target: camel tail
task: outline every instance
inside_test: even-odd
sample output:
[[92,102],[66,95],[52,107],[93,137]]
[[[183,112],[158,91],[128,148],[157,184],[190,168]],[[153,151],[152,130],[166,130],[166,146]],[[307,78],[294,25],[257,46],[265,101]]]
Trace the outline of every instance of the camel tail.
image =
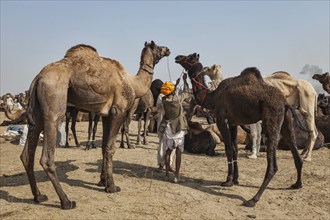
[[35,126],[35,122],[33,114],[34,108],[35,110],[37,96],[36,92],[37,88],[38,77],[36,77],[32,82],[29,90],[28,99],[29,99],[28,104],[27,112],[28,122],[31,127]]
[[299,126],[300,129],[306,132],[310,132],[310,131],[307,127],[306,122],[300,117],[298,115],[294,108],[290,105],[285,105],[286,112],[289,111],[291,111],[293,116],[293,118],[298,126]]

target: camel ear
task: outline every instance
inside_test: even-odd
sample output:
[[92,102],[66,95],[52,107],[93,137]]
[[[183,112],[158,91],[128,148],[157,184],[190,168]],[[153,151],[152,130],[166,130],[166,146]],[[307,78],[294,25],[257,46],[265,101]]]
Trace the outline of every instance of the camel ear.
[[197,56],[196,56],[199,61],[200,56],[198,53]]
[[156,44],[155,45],[154,41],[151,41],[151,47],[154,48],[155,48]]
[[328,76],[329,74],[329,72],[324,73],[325,76]]

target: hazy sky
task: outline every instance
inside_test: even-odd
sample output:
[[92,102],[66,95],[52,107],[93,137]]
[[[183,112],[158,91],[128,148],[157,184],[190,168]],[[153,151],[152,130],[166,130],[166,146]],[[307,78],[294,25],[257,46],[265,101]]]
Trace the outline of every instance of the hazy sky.
[[82,43],[95,47],[100,55],[114,59],[123,64],[130,74],[135,75],[139,67],[140,55],[145,41],[154,40],[156,44],[167,46],[172,51],[168,59],[164,58],[156,67],[154,78],[158,78],[164,81],[175,80],[179,77],[182,71],[182,67],[174,62],[175,56],[181,54],[186,55],[195,52],[200,53],[200,60],[205,67],[215,64],[221,64],[224,78],[237,75],[246,67],[257,66],[265,76],[279,70],[284,70],[298,78],[305,78],[314,84],[310,74],[299,74],[307,66],[320,71],[329,72],[329,19],[329,0],[323,1],[12,1],[1,1],[1,95],[7,92],[15,94],[27,90],[32,80],[44,66],[52,62],[62,59],[66,51],[72,46]]

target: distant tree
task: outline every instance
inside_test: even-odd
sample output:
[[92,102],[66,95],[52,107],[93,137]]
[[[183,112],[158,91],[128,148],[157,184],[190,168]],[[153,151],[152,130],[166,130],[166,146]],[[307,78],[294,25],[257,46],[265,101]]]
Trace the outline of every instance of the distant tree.
[[320,66],[307,64],[302,68],[302,72],[301,70],[300,74],[304,75],[305,78],[308,78],[308,80],[314,87],[317,93],[324,93],[324,89],[323,91],[322,86],[318,81],[312,79],[312,76],[315,74],[323,74],[323,70],[319,67]]

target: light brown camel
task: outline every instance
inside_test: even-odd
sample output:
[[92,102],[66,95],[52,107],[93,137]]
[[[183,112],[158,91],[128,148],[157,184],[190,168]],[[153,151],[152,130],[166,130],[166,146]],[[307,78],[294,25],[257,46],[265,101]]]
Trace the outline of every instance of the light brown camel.
[[283,71],[279,71],[274,73],[269,76],[263,78],[266,83],[279,89],[284,95],[288,104],[297,107],[300,112],[303,116],[306,122],[308,130],[308,141],[304,149],[302,154],[305,161],[312,161],[312,150],[318,135],[316,126],[315,121],[315,116],[317,109],[317,94],[314,88],[308,81],[300,79],[296,79],[292,77],[289,73]]
[[210,79],[211,80],[210,85],[210,89],[211,91],[215,90],[223,79],[223,77],[221,71],[221,65],[215,64],[210,67],[204,67],[203,70],[204,74],[208,76]]
[[8,110],[6,103],[4,105],[4,112],[6,117],[11,120],[16,120],[22,116],[26,111],[26,109],[24,109],[18,110],[12,113]]
[[329,94],[330,94],[330,77],[329,72],[327,72],[323,74],[315,74],[311,77],[316,80],[317,80],[321,83],[324,90]]
[[140,67],[136,76],[131,76],[118,61],[99,56],[95,48],[87,45],[78,45],[69,49],[62,60],[52,63],[43,68],[39,74],[35,77],[30,86],[29,93],[28,115],[30,124],[27,141],[21,155],[21,159],[26,170],[35,202],[39,203],[48,199],[46,195],[41,194],[37,186],[34,171],[34,166],[35,152],[40,132],[44,130],[44,143],[40,163],[51,181],[60,199],[62,209],[70,209],[75,208],[76,204],[74,201],[70,201],[62,188],[58,179],[54,162],[57,131],[59,126],[65,118],[67,102],[74,105],[78,108],[97,113],[102,115],[103,134],[102,143],[102,153],[103,157],[102,168],[99,185],[105,187],[105,191],[111,193],[120,191],[119,187],[115,185],[113,175],[113,156],[116,150],[115,145],[116,137],[128,110],[132,105],[135,98],[143,96],[149,89],[153,76],[154,66],[165,56],[169,56],[170,52],[167,47],[156,45],[152,40],[150,44],[146,42],[142,51],[140,61]]
[[259,200],[262,194],[278,169],[276,158],[276,150],[281,134],[290,142],[290,148],[293,155],[297,173],[297,182],[290,187],[297,189],[302,187],[301,174],[303,162],[300,156],[297,148],[292,124],[293,120],[294,110],[287,104],[284,96],[279,90],[265,83],[264,82],[258,69],[254,67],[245,69],[239,76],[228,78],[222,81],[215,91],[210,92],[206,85],[202,71],[203,67],[199,60],[199,55],[195,53],[187,56],[181,54],[175,58],[175,62],[179,64],[186,69],[193,85],[193,91],[197,104],[211,110],[216,118],[218,127],[224,140],[228,166],[227,180],[220,185],[225,186],[231,186],[238,183],[238,167],[237,126],[240,125],[255,123],[262,120],[267,139],[267,170],[262,184],[256,195],[251,199],[243,203],[247,206],[252,208]]
[[[314,88],[308,81],[300,79],[296,79],[292,77],[289,73],[283,71],[279,71],[274,73],[269,76],[263,78],[266,83],[279,89],[284,95],[288,103],[293,106],[297,107],[304,117],[307,124],[308,131],[308,141],[303,151],[303,157],[305,161],[311,161],[312,157],[312,150],[317,137],[317,131],[315,123],[315,115],[317,108],[317,94]],[[215,75],[215,70],[211,68],[204,67],[203,71],[205,70]],[[256,130],[250,133],[256,134]],[[252,135],[252,139],[256,138]]]

